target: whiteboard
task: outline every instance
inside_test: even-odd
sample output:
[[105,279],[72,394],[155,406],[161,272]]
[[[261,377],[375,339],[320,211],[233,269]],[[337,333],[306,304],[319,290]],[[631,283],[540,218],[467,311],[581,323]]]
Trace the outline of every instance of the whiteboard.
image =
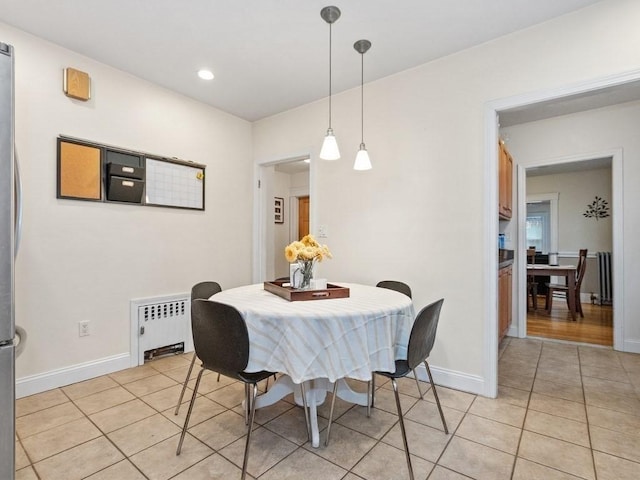
[[146,157],[146,192],[145,203],[149,205],[168,206],[182,208],[204,210],[204,166],[196,164],[190,165],[183,163],[179,163],[164,159],[155,159]]

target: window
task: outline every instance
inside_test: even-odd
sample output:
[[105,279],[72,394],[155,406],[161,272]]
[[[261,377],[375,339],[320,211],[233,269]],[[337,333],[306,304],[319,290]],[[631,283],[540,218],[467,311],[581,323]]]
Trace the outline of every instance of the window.
[[545,201],[527,202],[526,232],[526,246],[529,247],[535,246],[537,252],[547,253],[550,251],[551,237],[551,202],[547,200]]

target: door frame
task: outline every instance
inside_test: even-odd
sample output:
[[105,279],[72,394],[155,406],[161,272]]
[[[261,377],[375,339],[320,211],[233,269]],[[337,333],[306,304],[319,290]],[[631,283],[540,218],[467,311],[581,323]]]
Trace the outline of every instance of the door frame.
[[[613,280],[617,292],[623,292],[623,271],[624,267],[623,238],[623,221],[624,215],[623,192],[623,151],[621,147],[611,150],[580,154],[550,159],[538,163],[527,165],[518,165],[517,173],[518,203],[518,247],[520,252],[526,251],[526,237],[524,233],[526,228],[526,170],[531,168],[593,160],[597,158],[611,158],[612,198],[611,205],[612,221]],[[512,333],[520,338],[525,338],[527,334],[526,291],[526,256],[519,255],[517,259],[518,273],[518,285],[517,294],[518,310],[517,331]],[[624,320],[622,295],[619,293],[613,296],[613,350],[625,351],[624,340]]]
[[[314,199],[316,188],[316,163],[313,156],[309,152],[313,150],[310,148],[303,151],[280,156],[256,160],[254,164],[253,197],[253,246],[252,283],[259,283],[266,280],[267,260],[266,236],[267,228],[267,222],[272,220],[269,214],[273,199],[267,198],[267,180],[264,174],[264,167],[270,167],[282,163],[287,163],[306,159],[310,159],[309,174],[309,188],[307,194]],[[313,228],[315,221],[315,210],[313,201],[310,212],[310,228]]]
[[[498,353],[497,283],[498,261],[496,253],[496,246],[499,228],[498,209],[498,151],[497,147],[499,128],[499,113],[506,110],[534,105],[538,103],[555,100],[574,95],[591,92],[628,83],[640,81],[640,69],[624,73],[602,77],[579,83],[493,100],[484,104],[484,137],[484,183],[485,187],[484,202],[484,244],[484,283],[486,287],[483,313],[486,320],[483,353],[484,395],[493,398],[497,396]],[[622,293],[617,293],[618,301],[614,300],[614,308],[617,312],[619,328],[623,328],[622,322],[624,318],[623,303],[620,299]],[[622,269],[614,264],[616,288],[617,292],[623,292]],[[622,338],[617,338],[614,330],[614,346],[625,345],[624,330],[621,331]],[[619,242],[615,250],[622,252],[622,238],[614,238],[614,242]],[[622,196],[621,187],[616,194]]]

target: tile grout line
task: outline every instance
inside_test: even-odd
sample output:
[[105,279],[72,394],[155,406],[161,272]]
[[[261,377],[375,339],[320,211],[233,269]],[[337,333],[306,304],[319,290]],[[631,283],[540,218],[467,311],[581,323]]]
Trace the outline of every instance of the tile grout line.
[[527,404],[525,410],[525,414],[523,419],[517,446],[515,451],[514,458],[511,471],[510,479],[513,479],[515,472],[516,465],[518,458],[522,458],[519,456],[522,439],[525,431],[525,426],[528,414],[534,387],[535,383],[537,377],[538,369],[542,355],[543,346],[544,344],[542,342],[537,358],[536,362],[536,366],[531,386],[527,399]]
[[587,423],[587,433],[589,441],[590,453],[594,475],[594,479],[597,480],[598,478],[598,473],[596,467],[594,451],[591,432],[591,427],[589,419],[586,396],[585,387],[582,374],[582,358],[580,349],[578,346],[578,352],[579,366],[581,385],[583,396],[585,412],[585,415]]

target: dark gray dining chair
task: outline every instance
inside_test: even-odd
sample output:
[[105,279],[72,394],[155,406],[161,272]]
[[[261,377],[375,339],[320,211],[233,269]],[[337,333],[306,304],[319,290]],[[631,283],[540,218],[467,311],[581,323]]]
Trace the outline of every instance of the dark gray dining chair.
[[412,292],[410,287],[406,283],[398,281],[392,280],[385,280],[377,283],[376,287],[384,288],[396,291],[404,294],[410,298],[412,298]]
[[255,413],[255,406],[258,389],[257,383],[271,376],[273,372],[264,371],[249,373],[245,371],[248,363],[250,347],[248,332],[246,324],[242,316],[234,307],[216,302],[196,298],[192,305],[192,329],[196,354],[202,363],[195,385],[175,455],[180,455],[182,446],[196,398],[199,385],[204,371],[210,370],[245,383],[245,408],[249,416],[248,428],[242,469],[241,480],[245,479],[247,471],[247,464]]
[[[221,286],[216,282],[212,281],[206,281],[204,282],[200,282],[194,285],[191,290],[191,303],[192,307],[195,300],[200,299],[207,299],[217,293],[221,292],[222,290]],[[174,413],[174,415],[178,415],[179,411],[193,368],[197,355],[194,353],[185,379],[183,385]],[[218,375],[218,382],[220,378],[220,375]]]
[[[393,387],[406,458],[410,480],[415,480],[412,468],[398,389],[397,379],[405,377],[421,363],[425,365],[442,422],[445,434],[448,434],[448,429],[427,359],[433,347],[441,309],[445,299],[441,299],[425,307],[418,314],[411,331],[407,349],[407,360],[395,360],[395,372],[389,372],[380,371],[374,372],[390,379]],[[327,442],[329,437],[332,420],[334,396],[327,429]]]
[[[412,292],[410,286],[404,282],[393,280],[384,280],[377,283],[376,287],[393,290],[412,298]],[[368,384],[368,391],[370,391],[370,400],[368,405],[367,416],[370,417],[370,409],[374,407],[375,399],[375,374],[373,374],[372,379]],[[421,400],[423,397],[417,376],[414,371],[414,376]]]

